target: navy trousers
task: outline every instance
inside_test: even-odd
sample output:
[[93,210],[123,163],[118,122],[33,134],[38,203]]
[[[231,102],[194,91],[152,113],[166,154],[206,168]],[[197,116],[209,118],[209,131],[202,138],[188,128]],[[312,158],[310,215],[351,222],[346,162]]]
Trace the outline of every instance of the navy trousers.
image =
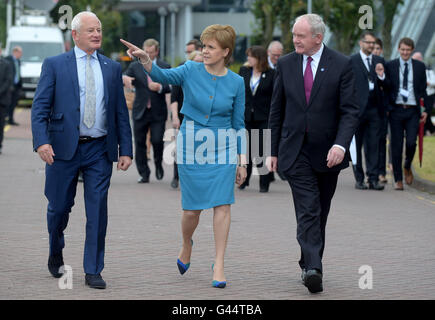
[[50,255],[60,254],[65,245],[64,238],[64,230],[66,229],[76,193],[79,170],[83,172],[84,194],[86,217],[86,235],[83,264],[85,273],[90,274],[99,274],[104,268],[105,239],[107,224],[107,199],[113,163],[108,159],[105,137],[91,142],[79,144],[75,154],[72,159],[67,161],[55,159],[53,165],[46,165],[46,173],[45,194],[48,200],[47,221],[49,235]]

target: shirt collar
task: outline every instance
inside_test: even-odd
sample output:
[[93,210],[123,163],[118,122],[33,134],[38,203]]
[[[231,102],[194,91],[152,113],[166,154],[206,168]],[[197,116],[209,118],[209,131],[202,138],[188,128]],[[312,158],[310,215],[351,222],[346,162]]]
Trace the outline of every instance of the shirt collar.
[[399,56],[400,65],[404,67],[405,62],[409,63],[408,64],[408,69],[411,65],[411,60],[412,60],[411,58],[406,61],[404,60]]
[[[315,63],[319,63],[324,49],[324,45],[323,42],[319,50],[314,54],[311,57]],[[304,57],[304,61],[306,61],[308,57],[309,56],[304,54],[303,57]]]
[[371,61],[372,59],[372,54],[371,54],[367,56],[361,49],[360,52],[361,58],[363,59],[364,63],[367,59],[368,57]]
[[[83,50],[76,46],[74,46],[74,52],[77,60],[85,56],[87,56],[87,53]],[[91,56],[96,59],[98,60],[97,54],[97,50],[95,50],[92,54]]]

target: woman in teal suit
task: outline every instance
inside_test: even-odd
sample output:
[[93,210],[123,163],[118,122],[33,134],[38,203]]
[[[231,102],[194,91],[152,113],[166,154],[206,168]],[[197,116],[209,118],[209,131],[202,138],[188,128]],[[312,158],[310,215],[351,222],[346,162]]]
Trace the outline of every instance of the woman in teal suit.
[[150,61],[148,55],[137,47],[123,40],[120,40],[129,48],[127,52],[130,56],[137,56],[154,82],[167,83],[181,86],[184,94],[184,100],[181,112],[185,115],[177,139],[177,161],[179,173],[183,212],[181,224],[182,228],[183,244],[177,262],[180,273],[184,274],[189,268],[193,242],[192,237],[198,224],[201,211],[210,208],[214,208],[214,216],[213,220],[216,251],[215,261],[213,265],[213,287],[223,288],[227,285],[224,273],[224,256],[229,232],[231,216],[230,205],[234,203],[234,183],[242,184],[246,177],[246,136],[244,123],[245,91],[243,78],[226,68],[234,49],[236,33],[231,26],[211,25],[204,30],[200,38],[204,46],[203,51],[204,63],[189,61],[174,69],[161,69]]

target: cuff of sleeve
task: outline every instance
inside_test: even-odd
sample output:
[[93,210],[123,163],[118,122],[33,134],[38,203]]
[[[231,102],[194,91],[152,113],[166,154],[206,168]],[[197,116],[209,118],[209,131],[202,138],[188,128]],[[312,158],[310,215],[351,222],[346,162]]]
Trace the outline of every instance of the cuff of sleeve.
[[339,148],[342,150],[343,150],[344,153],[346,153],[346,149],[342,146],[337,144],[332,145]]

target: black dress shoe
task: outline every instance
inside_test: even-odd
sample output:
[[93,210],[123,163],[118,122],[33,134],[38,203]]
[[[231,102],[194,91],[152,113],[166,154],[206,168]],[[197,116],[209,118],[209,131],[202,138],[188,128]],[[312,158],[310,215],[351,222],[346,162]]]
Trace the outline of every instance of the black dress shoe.
[[369,188],[363,183],[365,182],[356,182],[355,184],[355,188],[361,190],[366,190]]
[[309,292],[314,293],[322,292],[323,290],[322,279],[322,275],[319,271],[315,269],[311,269],[306,272],[304,277],[303,280],[304,285],[308,288]]
[[176,179],[174,178],[171,183],[171,187],[175,189],[178,188],[179,183],[178,179]]
[[263,193],[267,193],[269,189],[269,186],[260,186],[260,191],[258,192]]
[[303,270],[302,268],[301,279],[303,284],[305,284],[305,280],[306,272],[307,272],[305,268]]
[[164,175],[164,171],[162,165],[160,164],[156,165],[156,176],[157,180],[161,180],[162,179]]
[[249,183],[246,179],[238,188],[241,190],[244,190],[248,185],[249,187]]
[[64,265],[62,253],[58,254],[49,256],[48,263],[48,269],[52,276],[56,278],[59,278],[64,274],[59,272],[61,267]]
[[86,274],[85,279],[85,284],[92,288],[101,289],[105,289],[106,287],[106,283],[102,278],[100,274],[95,275],[91,274]]
[[149,183],[149,177],[141,177],[138,179],[138,183]]
[[372,190],[376,190],[381,191],[379,190],[384,190],[384,186],[379,184],[379,182],[377,181],[373,182],[369,182],[369,189]]

